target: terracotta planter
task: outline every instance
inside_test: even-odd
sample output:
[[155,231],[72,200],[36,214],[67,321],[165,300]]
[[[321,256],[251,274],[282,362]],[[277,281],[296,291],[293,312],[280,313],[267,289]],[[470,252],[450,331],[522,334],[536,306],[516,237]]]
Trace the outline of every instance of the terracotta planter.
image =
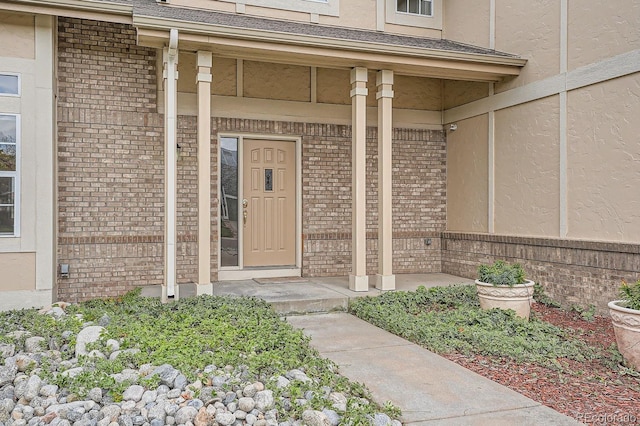
[[534,282],[530,280],[526,280],[525,284],[514,285],[513,287],[505,286],[499,286],[475,280],[476,288],[478,293],[481,309],[488,309],[496,308],[505,309],[511,309],[515,311],[517,316],[528,319],[530,315],[530,307],[533,302]]
[[628,364],[640,371],[640,311],[618,306],[623,300],[618,300],[607,303],[614,328],[618,349]]

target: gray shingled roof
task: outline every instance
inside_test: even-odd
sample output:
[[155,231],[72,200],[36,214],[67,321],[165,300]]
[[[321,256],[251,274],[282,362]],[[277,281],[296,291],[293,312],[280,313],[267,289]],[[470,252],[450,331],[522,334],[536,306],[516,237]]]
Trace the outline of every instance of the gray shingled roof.
[[181,21],[218,25],[233,28],[251,29],[279,33],[299,34],[329,39],[356,41],[389,45],[421,48],[435,50],[508,57],[517,57],[517,56],[498,51],[447,40],[423,37],[404,36],[372,31],[287,21],[196,9],[190,9],[171,6],[156,2],[156,0],[101,0],[110,2],[131,5],[133,9],[133,15],[137,17],[147,17],[166,18]]

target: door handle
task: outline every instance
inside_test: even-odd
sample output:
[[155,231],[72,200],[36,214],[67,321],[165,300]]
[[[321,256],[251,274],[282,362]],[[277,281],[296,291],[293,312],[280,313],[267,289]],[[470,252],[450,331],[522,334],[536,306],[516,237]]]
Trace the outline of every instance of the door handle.
[[248,201],[247,199],[243,199],[242,202],[243,209],[244,208],[246,209],[248,206]]

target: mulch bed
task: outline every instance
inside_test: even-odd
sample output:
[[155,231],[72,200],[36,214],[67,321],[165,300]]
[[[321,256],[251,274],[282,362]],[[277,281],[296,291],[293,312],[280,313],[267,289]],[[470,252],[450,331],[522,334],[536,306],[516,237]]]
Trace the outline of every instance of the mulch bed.
[[[490,356],[450,354],[445,357],[475,372],[512,389],[555,410],[586,424],[605,425],[640,425],[640,378],[621,373],[615,366],[607,365],[601,360],[578,362],[570,360],[559,360],[563,371],[531,364],[520,364]],[[610,318],[596,316],[590,321],[585,320],[579,313],[550,307],[537,303],[532,306],[532,315],[559,327],[570,330],[572,335],[585,341],[591,346],[607,349],[616,341]]]

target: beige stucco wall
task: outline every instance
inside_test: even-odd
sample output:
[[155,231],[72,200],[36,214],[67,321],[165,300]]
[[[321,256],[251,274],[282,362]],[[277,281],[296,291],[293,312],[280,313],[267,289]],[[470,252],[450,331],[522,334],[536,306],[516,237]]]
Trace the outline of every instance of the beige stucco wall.
[[347,70],[323,68],[317,68],[317,75],[316,79],[317,83],[317,102],[323,103],[338,104],[346,105],[351,103],[349,92],[350,92],[350,72]]
[[537,80],[556,75],[560,70],[560,1],[545,0],[533,2],[525,0],[496,1],[496,37],[495,46],[497,50],[516,54],[528,60],[528,62],[518,77],[496,85],[496,92],[500,92],[527,84]]
[[489,84],[481,82],[473,82],[453,80],[443,80],[443,98],[444,108],[447,109],[451,108],[484,98],[489,95]]
[[438,111],[442,109],[442,80],[435,79],[396,75],[394,79],[394,97],[393,104],[395,108],[426,110],[434,110]]
[[488,48],[490,44],[490,0],[457,0],[457,1],[444,1],[444,19],[443,38]]
[[0,292],[4,291],[35,290],[35,265],[36,253],[0,253],[0,269],[2,276],[0,288]]
[[495,219],[495,233],[506,234],[532,236],[559,236],[559,96],[554,96],[501,110],[495,113]]
[[585,65],[626,52],[640,48],[640,1],[634,0],[611,0],[604,2],[595,2],[573,1],[568,2],[568,44],[570,48],[568,52],[568,65],[570,70]]
[[457,122],[458,127],[455,132],[447,131],[447,230],[474,232],[488,232],[488,114],[479,116]]
[[214,95],[235,96],[237,92],[237,62],[235,59],[214,57],[212,67],[212,79],[211,90]]
[[0,42],[2,46],[0,56],[9,57],[33,59],[35,56],[35,18],[33,15],[5,12],[0,12]]
[[[212,76],[211,93],[216,95],[235,96],[236,94],[237,75],[236,70],[236,59],[214,57],[211,70]],[[179,75],[178,84],[178,92],[185,93],[197,93],[196,78],[197,71],[196,66],[196,61],[197,55],[192,52],[187,52],[181,51],[179,54],[178,71]]]
[[244,61],[244,77],[243,92],[245,97],[286,100],[293,101],[310,101],[311,87],[311,81],[310,68],[308,67],[250,61]]
[[0,96],[0,113],[18,114],[20,121],[20,140],[21,152],[18,165],[19,191],[19,231],[15,236],[0,236],[0,292],[7,292],[0,297],[0,309],[22,308],[51,302],[55,271],[55,169],[53,108],[54,19],[50,16],[1,14],[2,19],[9,19],[10,32],[7,32],[6,20],[0,23],[0,46],[0,70],[18,74],[21,82],[21,92],[19,97]]
[[572,237],[637,243],[640,239],[640,135],[638,129],[638,119],[640,115],[640,73],[631,75],[569,92],[568,99],[568,235]]
[[320,17],[319,23],[325,25],[334,25],[351,28],[357,28],[371,30],[375,30],[377,21],[377,10],[375,0],[341,0],[339,10],[340,17],[324,16]]

